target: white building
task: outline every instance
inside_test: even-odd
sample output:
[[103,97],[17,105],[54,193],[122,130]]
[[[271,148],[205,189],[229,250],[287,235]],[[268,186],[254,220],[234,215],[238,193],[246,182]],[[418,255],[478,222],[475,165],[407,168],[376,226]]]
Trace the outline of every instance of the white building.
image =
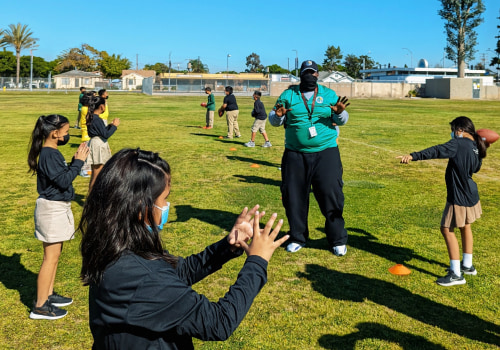
[[[421,84],[425,84],[427,79],[457,78],[457,68],[429,68],[426,59],[421,59],[415,68],[408,68],[392,67],[360,70],[360,72],[365,74],[365,81],[396,82],[400,82]],[[494,76],[485,76],[486,70],[477,70],[465,69],[465,78],[482,79],[482,85],[494,85]]]

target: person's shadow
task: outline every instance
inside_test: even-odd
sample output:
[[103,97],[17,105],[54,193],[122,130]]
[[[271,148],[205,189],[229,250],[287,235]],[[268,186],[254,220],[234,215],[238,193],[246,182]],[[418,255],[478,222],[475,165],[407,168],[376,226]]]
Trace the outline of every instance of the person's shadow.
[[277,180],[270,179],[258,176],[237,175],[233,175],[234,177],[242,179],[240,181],[240,182],[253,183],[258,183],[266,185],[278,186],[278,188],[281,184],[281,181]]
[[172,222],[186,222],[191,219],[196,219],[219,227],[224,230],[230,230],[233,226],[238,215],[230,212],[212,209],[203,209],[195,208],[190,205],[176,205],[175,210],[177,218]]
[[352,333],[340,336],[340,335],[327,334],[320,337],[318,341],[319,345],[324,348],[333,350],[336,349],[340,350],[355,349],[357,342],[366,339],[379,339],[399,345],[403,350],[419,350],[423,349],[432,350],[442,350],[446,348],[441,345],[436,344],[429,341],[423,337],[400,331],[391,328],[385,325],[369,322],[364,322],[356,325],[357,331]]
[[36,287],[37,274],[30,271],[25,268],[20,261],[21,259],[21,254],[16,253],[11,256],[0,254],[0,281],[6,288],[18,291],[20,299],[20,301],[30,309],[32,308],[37,286]]
[[[378,242],[378,238],[372,234],[364,230],[355,228],[346,228],[349,234],[347,245],[367,252],[378,256],[394,263],[395,264],[402,264],[411,269],[436,277],[443,277],[411,264],[408,262],[414,259],[424,262],[441,266],[446,269],[449,266],[441,262],[423,257],[415,253],[412,249],[404,247],[400,247]],[[322,249],[327,249],[326,239],[325,238],[317,240],[310,240],[307,245],[311,248]],[[317,228],[317,230],[324,232],[324,228]],[[354,232],[358,234],[350,234]]]
[[262,160],[259,160],[246,157],[234,156],[227,156],[227,159],[230,160],[235,160],[254,164],[258,164],[262,166],[277,167],[281,166],[278,164]]
[[450,306],[446,306],[413,293],[392,283],[355,274],[344,273],[328,269],[322,266],[314,264],[307,264],[304,272],[296,274],[301,278],[309,279],[314,290],[328,298],[336,300],[345,300],[362,303],[367,300],[389,308],[421,322],[428,324],[473,340],[496,345],[500,344],[500,326]]

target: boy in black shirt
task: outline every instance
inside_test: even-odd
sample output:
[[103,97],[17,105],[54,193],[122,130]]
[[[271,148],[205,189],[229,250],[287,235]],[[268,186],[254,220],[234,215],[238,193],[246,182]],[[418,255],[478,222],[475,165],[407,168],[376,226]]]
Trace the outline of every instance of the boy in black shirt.
[[260,99],[261,97],[261,91],[255,91],[253,95],[254,103],[254,108],[252,111],[252,115],[255,119],[253,126],[252,124],[251,132],[252,132],[250,141],[244,144],[247,147],[255,147],[255,139],[257,131],[261,131],[259,132],[264,136],[265,142],[262,146],[267,148],[272,146],[267,135],[265,131],[265,127],[267,116],[264,105]]

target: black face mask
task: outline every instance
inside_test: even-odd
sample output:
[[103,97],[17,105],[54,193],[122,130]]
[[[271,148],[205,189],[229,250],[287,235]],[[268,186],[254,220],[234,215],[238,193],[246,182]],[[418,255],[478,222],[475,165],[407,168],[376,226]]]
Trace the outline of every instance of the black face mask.
[[63,137],[63,140],[58,140],[57,143],[58,146],[62,146],[67,144],[69,142],[70,136],[69,134],[68,134]]
[[317,85],[317,80],[319,79],[315,76],[311,74],[306,74],[302,76],[301,75],[300,90],[301,92],[305,92],[314,91]]

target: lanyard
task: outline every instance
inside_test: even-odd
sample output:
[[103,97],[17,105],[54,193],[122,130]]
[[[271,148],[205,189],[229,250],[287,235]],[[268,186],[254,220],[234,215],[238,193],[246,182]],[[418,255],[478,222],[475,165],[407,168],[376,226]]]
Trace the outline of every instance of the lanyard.
[[308,112],[309,120],[312,120],[312,115],[314,111],[315,104],[318,91],[318,90],[317,86],[314,91],[314,93],[312,105],[310,110],[306,99],[303,92],[301,94],[304,104]]

